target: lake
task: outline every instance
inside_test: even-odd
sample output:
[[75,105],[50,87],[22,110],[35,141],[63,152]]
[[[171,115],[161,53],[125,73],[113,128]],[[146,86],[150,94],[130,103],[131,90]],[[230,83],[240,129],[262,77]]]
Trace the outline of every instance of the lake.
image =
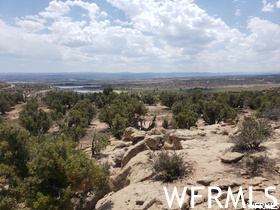
[[102,86],[92,85],[56,85],[58,86],[53,86],[61,89],[67,89],[72,90],[79,93],[90,93],[99,92],[101,87]]

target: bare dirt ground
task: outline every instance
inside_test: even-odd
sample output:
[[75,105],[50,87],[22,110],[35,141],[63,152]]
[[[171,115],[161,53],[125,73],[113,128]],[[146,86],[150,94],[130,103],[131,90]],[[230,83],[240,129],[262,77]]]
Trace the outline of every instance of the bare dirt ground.
[[22,108],[26,103],[20,103],[11,108],[11,111],[5,113],[7,114],[3,116],[5,117],[5,118],[8,123],[13,124],[19,124],[19,112],[20,112]]

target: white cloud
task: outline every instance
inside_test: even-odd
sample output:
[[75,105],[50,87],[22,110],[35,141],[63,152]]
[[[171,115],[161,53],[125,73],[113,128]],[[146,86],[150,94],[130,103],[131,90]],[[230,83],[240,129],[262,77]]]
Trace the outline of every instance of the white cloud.
[[70,10],[69,6],[65,3],[60,1],[52,1],[48,4],[50,5],[45,9],[47,11],[41,12],[38,14],[44,18],[47,18],[56,19],[68,13]]
[[280,26],[271,22],[267,20],[262,20],[257,17],[255,17],[250,19],[248,23],[248,28],[253,32],[246,39],[252,50],[253,50],[257,53],[268,52],[272,52],[280,49]]
[[122,26],[130,26],[134,24],[132,22],[122,21],[118,19],[116,20],[114,20],[114,22],[120,24]]
[[125,12],[131,19],[135,28],[143,32],[152,33],[160,39],[166,44],[175,47],[185,48],[184,53],[187,50],[193,53],[197,53],[206,48],[211,44],[217,41],[224,41],[232,36],[230,28],[220,19],[217,19],[210,16],[203,10],[198,7],[192,0],[178,1],[180,0],[170,1],[152,1],[148,0],[138,1],[112,0],[107,0],[112,4]]
[[277,2],[276,3],[276,7],[279,8],[280,8],[280,0]]
[[58,19],[63,16],[70,12],[71,8],[69,7],[78,6],[84,9],[89,12],[88,13],[89,17],[94,20],[97,16],[98,14],[103,17],[106,17],[107,15],[106,11],[105,13],[104,11],[99,14],[99,10],[98,6],[94,3],[85,2],[80,0],[72,0],[74,1],[68,0],[64,2],[54,0],[50,2],[48,7],[46,8],[44,12],[41,12],[38,14],[44,18],[57,19]]
[[36,21],[28,20],[21,20],[18,18],[17,17],[15,21],[16,23],[16,24],[20,26],[22,28],[27,32],[37,32],[42,30],[46,28],[45,27],[44,24]]
[[236,9],[235,14],[235,16],[240,16],[241,14],[241,13],[240,9]]
[[[99,12],[99,7],[94,3],[85,2],[80,0],[76,0],[72,1],[71,0],[67,0],[64,4],[67,6],[78,6],[88,11],[88,14],[91,19],[95,19]],[[107,13],[103,12],[102,11],[101,16],[107,17]]]
[[274,6],[274,4],[269,3],[268,4],[266,0],[263,0],[263,5],[262,12],[273,12]]
[[60,47],[50,43],[44,40],[40,35],[30,33],[26,33],[24,30],[15,27],[9,26],[4,22],[0,19],[0,29],[1,27],[0,34],[0,54],[5,56],[18,58],[22,59],[57,60],[61,59],[61,51]]
[[[82,69],[86,71],[94,69],[101,71],[159,71],[183,71],[187,70],[192,71],[244,71],[244,69],[261,70],[265,67],[272,69],[279,69],[280,51],[280,26],[269,21],[254,17],[249,19],[248,23],[249,35],[243,34],[238,30],[230,27],[221,19],[209,15],[191,0],[166,0],[162,1],[154,0],[131,1],[123,0],[106,0],[127,14],[125,19],[114,19],[110,13],[103,11],[94,3],[76,0],[68,1],[52,1],[46,9],[37,16],[27,16],[16,19],[17,27],[9,26],[0,19],[0,55],[13,56],[21,59],[53,61],[59,60],[65,68],[76,70]],[[70,15],[74,5],[84,9],[81,20]],[[239,16],[241,11],[237,9],[235,14]],[[44,29],[49,29],[46,34]]]

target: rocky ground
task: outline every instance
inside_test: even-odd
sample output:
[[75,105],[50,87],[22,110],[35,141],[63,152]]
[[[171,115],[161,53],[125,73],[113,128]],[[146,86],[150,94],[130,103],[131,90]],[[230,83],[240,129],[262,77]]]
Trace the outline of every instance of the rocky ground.
[[[172,115],[169,109],[160,105],[149,107],[148,120],[151,119],[153,114],[157,114],[157,127],[149,132],[140,131],[133,128],[127,128],[122,140],[110,139],[110,145],[101,154],[100,162],[108,162],[112,165],[111,170],[111,178],[113,191],[97,202],[95,209],[169,209],[163,188],[166,185],[170,197],[176,185],[180,197],[185,186],[203,186],[206,188],[197,192],[203,197],[195,199],[195,209],[206,209],[208,206],[207,198],[208,186],[214,186],[222,188],[222,194],[219,200],[224,208],[226,201],[228,187],[232,187],[235,199],[240,187],[242,188],[246,202],[248,202],[249,196],[249,186],[253,186],[253,201],[260,203],[272,202],[272,200],[265,196],[265,189],[269,186],[273,186],[277,188],[269,193],[276,198],[280,202],[280,168],[279,162],[280,156],[280,137],[279,122],[271,122],[274,132],[272,138],[263,144],[261,151],[250,155],[257,156],[263,155],[269,159],[274,160],[271,170],[262,170],[262,173],[255,177],[250,176],[245,165],[248,155],[231,151],[233,145],[229,136],[238,134],[238,126],[233,122],[223,123],[212,125],[205,125],[203,120],[199,120],[198,126],[189,130],[183,129],[164,129],[160,126],[164,118],[171,119]],[[173,150],[184,157],[184,160],[192,165],[192,173],[191,173],[172,183],[164,183],[155,179],[155,175],[151,163],[154,156],[160,152],[160,149]],[[91,138],[88,134],[81,143],[83,148],[90,154]],[[191,191],[187,189],[187,192],[182,209],[188,209],[190,206]],[[93,123],[91,130],[95,127],[98,131],[105,130],[107,125],[96,122],[97,118]],[[239,114],[240,121],[251,113],[245,112]],[[213,199],[212,204],[212,209],[221,209]],[[176,198],[171,209],[178,209],[179,207]],[[235,209],[230,199],[230,206],[226,209]],[[238,205],[239,209],[243,209],[240,201]]]
[[[223,190],[219,200],[224,207],[226,202],[228,186],[232,187],[235,198],[240,187],[242,187],[246,202],[248,202],[249,196],[249,186],[253,186],[253,201],[260,203],[272,202],[272,200],[265,196],[265,189],[269,186],[274,186],[277,190],[271,190],[270,195],[274,196],[280,203],[280,167],[279,163],[280,157],[280,122],[270,122],[274,131],[272,137],[262,145],[262,151],[250,155],[257,156],[261,154],[274,161],[274,163],[269,170],[262,170],[262,173],[255,177],[250,176],[245,166],[244,166],[248,157],[243,154],[234,152],[231,149],[233,145],[229,136],[238,134],[238,125],[233,122],[223,123],[212,125],[205,125],[201,118],[198,122],[198,126],[194,127],[189,130],[183,129],[163,129],[161,125],[164,118],[171,120],[173,116],[169,108],[159,105],[155,106],[148,106],[149,111],[146,119],[148,123],[157,114],[156,128],[148,132],[141,131],[128,127],[122,140],[118,140],[114,138],[110,138],[110,144],[102,153],[98,158],[101,163],[108,162],[111,164],[111,179],[113,191],[97,202],[89,202],[96,204],[94,209],[170,209],[166,199],[163,187],[166,186],[170,197],[176,185],[180,197],[184,187],[188,187],[187,194],[184,200],[182,209],[189,209],[191,200],[191,186],[200,186],[206,189],[194,192],[203,196],[195,199],[195,209],[207,209],[208,187],[213,186],[219,187]],[[160,153],[160,149],[174,151],[183,156],[185,161],[191,164],[192,168],[192,172],[177,180],[171,183],[165,183],[155,179],[155,175],[151,163],[154,156]],[[100,123],[97,117],[93,121],[86,135],[82,140],[80,146],[85,152],[91,155],[91,142],[94,131],[102,132],[108,129],[106,123]],[[7,113],[6,120],[11,123],[18,123],[18,113],[24,104],[18,104],[11,112]],[[239,114],[239,122],[251,113],[245,111]],[[171,209],[179,209],[178,202],[175,198]],[[212,209],[221,209],[213,199],[212,204]],[[228,209],[234,209],[231,200]],[[239,209],[243,209],[240,201],[239,203]],[[95,196],[89,196],[89,200]]]

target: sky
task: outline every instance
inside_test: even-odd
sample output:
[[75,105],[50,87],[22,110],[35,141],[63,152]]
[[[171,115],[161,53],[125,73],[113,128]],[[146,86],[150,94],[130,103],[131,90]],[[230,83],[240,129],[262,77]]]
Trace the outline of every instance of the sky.
[[202,72],[223,73],[230,72],[253,73],[280,72],[280,0],[86,0],[55,0],[51,1],[43,0],[0,0],[0,73],[30,73],[77,72],[133,72],[137,73],[150,72]]

